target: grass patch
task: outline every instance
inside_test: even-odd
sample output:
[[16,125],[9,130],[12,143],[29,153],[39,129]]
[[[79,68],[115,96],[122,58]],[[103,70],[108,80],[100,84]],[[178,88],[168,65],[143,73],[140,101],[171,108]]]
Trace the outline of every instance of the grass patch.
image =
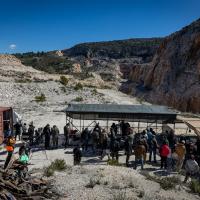
[[166,190],[175,189],[176,186],[181,184],[181,179],[177,176],[173,176],[169,177],[161,178],[154,176],[152,176],[148,174],[142,174],[145,175],[147,179],[155,182],[159,183],[162,189]]
[[30,79],[19,79],[14,81],[17,83],[31,83],[33,81]]
[[133,200],[133,198],[128,197],[127,194],[126,190],[119,190],[117,191],[113,193],[112,192],[112,196],[110,200]]
[[97,95],[98,93],[97,89],[93,89],[92,91],[92,95]]
[[56,160],[52,162],[49,166],[44,168],[44,170],[43,175],[48,177],[53,176],[55,171],[62,171],[66,170],[68,166],[66,164],[65,160],[61,159],[56,159]]
[[65,86],[68,84],[69,80],[64,76],[60,76],[60,83],[64,85]]
[[62,86],[64,87],[60,87],[61,91],[64,93],[66,93],[67,92],[66,87]]
[[39,96],[35,96],[35,101],[38,102],[45,102],[46,101],[46,97],[45,94],[41,93],[41,95]]
[[190,186],[191,192],[196,193],[199,195],[200,195],[200,182],[197,180],[191,180]]
[[91,177],[88,184],[84,187],[89,188],[94,188],[96,184],[97,185],[100,185],[100,177]]
[[81,97],[76,97],[74,100],[74,101],[79,102],[83,101],[83,98]]
[[125,165],[120,163],[116,160],[111,160],[113,159],[107,161],[107,165],[116,166],[123,166]]
[[55,171],[52,167],[51,169],[51,166],[47,166],[49,167],[45,167],[44,170],[43,175],[47,177],[53,176]]
[[79,91],[77,90],[82,90],[83,89],[83,85],[81,83],[77,83],[74,87],[74,90]]

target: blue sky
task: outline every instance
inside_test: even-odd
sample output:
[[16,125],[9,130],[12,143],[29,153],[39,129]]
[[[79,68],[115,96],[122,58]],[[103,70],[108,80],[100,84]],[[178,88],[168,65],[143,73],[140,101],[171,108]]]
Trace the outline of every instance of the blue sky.
[[200,17],[200,0],[0,0],[0,53],[9,53],[33,51],[46,51],[58,49],[65,49],[79,43],[94,41],[104,41],[120,39],[125,39],[139,37],[160,37],[168,35],[173,32],[178,30]]

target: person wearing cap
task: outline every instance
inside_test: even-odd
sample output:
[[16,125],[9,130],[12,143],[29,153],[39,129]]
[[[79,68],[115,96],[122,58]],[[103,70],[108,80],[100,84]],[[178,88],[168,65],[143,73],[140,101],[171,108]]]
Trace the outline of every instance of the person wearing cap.
[[177,154],[176,169],[178,171],[180,171],[182,168],[183,163],[185,158],[186,150],[185,146],[185,142],[183,139],[182,141],[178,143],[175,147],[175,153]]

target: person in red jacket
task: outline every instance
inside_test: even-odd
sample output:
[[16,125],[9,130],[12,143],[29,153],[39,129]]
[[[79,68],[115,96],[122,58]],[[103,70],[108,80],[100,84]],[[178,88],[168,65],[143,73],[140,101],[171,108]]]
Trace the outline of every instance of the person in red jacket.
[[167,143],[167,142],[164,141],[163,144],[160,149],[161,163],[161,170],[163,167],[163,165],[166,170],[167,168],[167,157],[170,152],[170,149]]

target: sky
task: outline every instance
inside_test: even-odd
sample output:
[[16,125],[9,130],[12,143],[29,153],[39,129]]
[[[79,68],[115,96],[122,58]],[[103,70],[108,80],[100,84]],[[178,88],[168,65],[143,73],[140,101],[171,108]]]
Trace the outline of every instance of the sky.
[[96,41],[104,41],[124,39],[134,38],[163,37],[168,35],[176,31],[189,24],[200,17],[200,0],[0,0],[0,53],[10,53],[36,51],[46,51],[64,49],[71,47],[76,44],[80,43]]

